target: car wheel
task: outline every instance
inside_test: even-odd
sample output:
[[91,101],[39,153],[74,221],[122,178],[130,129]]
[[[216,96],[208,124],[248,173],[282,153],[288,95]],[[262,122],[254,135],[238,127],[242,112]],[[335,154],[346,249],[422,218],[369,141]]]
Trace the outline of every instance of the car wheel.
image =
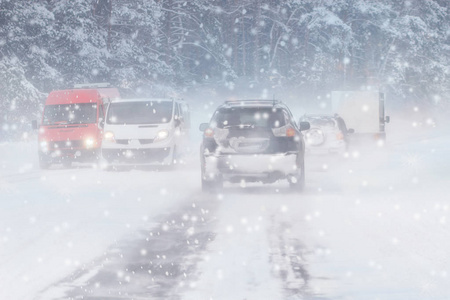
[[45,156],[43,155],[45,154],[39,153],[38,157],[39,159],[39,165],[40,169],[47,169],[49,168],[51,164],[48,159],[47,160]]
[[102,167],[102,170],[109,172],[113,171],[115,170],[113,166],[109,165]]
[[172,152],[172,153],[170,156],[170,160],[169,160],[165,162],[163,160],[163,165],[161,165],[160,169],[164,171],[171,171],[176,168],[177,162],[177,150],[175,146],[174,145]]
[[48,169],[50,167],[50,163],[45,161],[41,159],[39,161],[39,167],[42,169]]
[[109,171],[107,172],[115,171],[116,169],[116,167],[110,163],[105,161],[105,162],[100,163],[100,169],[104,171]]
[[213,180],[205,180],[206,176],[204,172],[204,167],[202,167],[201,176],[202,191],[205,192],[215,192],[220,191],[223,187],[223,180],[221,176],[220,175],[216,175]]
[[202,191],[205,192],[211,192],[209,193],[217,192],[223,189],[223,180],[218,178],[214,180],[204,180],[202,177]]
[[102,158],[101,153],[98,149],[95,153],[93,161],[93,166],[96,168],[101,168]]
[[323,144],[324,144],[326,138],[323,132],[320,128],[312,128],[305,133],[305,134],[307,142],[312,146],[319,146]]
[[297,172],[295,175],[288,179],[289,180],[290,188],[293,190],[297,191],[301,191],[304,189],[305,183],[305,169],[304,158],[302,158],[301,161],[297,161]]
[[178,155],[176,146],[173,147],[171,162],[170,163],[171,166],[175,166],[178,162]]

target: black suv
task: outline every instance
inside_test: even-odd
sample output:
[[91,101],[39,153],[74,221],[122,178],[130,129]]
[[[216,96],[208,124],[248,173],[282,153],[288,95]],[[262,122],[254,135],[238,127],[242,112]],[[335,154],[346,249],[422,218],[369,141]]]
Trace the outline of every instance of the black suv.
[[304,154],[305,145],[301,131],[309,129],[309,122],[301,122],[298,127],[288,107],[280,101],[272,100],[235,100],[226,102],[217,108],[210,122],[201,124],[199,129],[204,132],[201,147],[201,162],[202,190],[207,191],[213,191],[222,187],[223,181],[236,182],[255,182],[272,183],[280,179],[287,179],[291,187],[298,190],[302,189],[305,183]]

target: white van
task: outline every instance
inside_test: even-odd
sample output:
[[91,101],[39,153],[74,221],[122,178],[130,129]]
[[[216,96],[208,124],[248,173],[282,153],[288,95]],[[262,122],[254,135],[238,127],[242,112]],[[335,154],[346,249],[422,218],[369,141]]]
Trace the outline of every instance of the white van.
[[111,102],[107,110],[105,120],[103,124],[104,136],[102,147],[102,158],[106,166],[129,165],[163,165],[170,166],[177,162],[177,156],[188,149],[190,121],[189,108],[185,101],[177,99],[119,99]]

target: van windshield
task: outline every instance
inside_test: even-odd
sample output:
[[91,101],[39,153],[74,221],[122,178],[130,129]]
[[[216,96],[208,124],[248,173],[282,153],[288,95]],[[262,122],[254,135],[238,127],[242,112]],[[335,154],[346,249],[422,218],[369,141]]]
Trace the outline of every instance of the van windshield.
[[110,104],[106,120],[108,124],[152,124],[167,123],[171,121],[172,115],[173,103],[169,101],[137,101],[135,102],[119,102]]
[[91,124],[97,122],[97,104],[87,103],[78,103],[76,104],[70,104],[48,105],[45,106],[43,120],[43,125],[73,124]]

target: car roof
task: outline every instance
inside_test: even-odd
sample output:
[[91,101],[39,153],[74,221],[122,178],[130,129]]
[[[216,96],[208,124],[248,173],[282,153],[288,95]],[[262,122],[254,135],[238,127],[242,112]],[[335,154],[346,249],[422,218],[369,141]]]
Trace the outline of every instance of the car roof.
[[312,118],[316,119],[321,118],[332,119],[339,118],[340,116],[336,114],[305,114],[301,117],[304,118]]
[[226,102],[219,107],[221,108],[225,108],[244,107],[280,107],[287,108],[285,104],[278,100],[256,99],[244,99],[242,100],[230,100],[224,101]]

